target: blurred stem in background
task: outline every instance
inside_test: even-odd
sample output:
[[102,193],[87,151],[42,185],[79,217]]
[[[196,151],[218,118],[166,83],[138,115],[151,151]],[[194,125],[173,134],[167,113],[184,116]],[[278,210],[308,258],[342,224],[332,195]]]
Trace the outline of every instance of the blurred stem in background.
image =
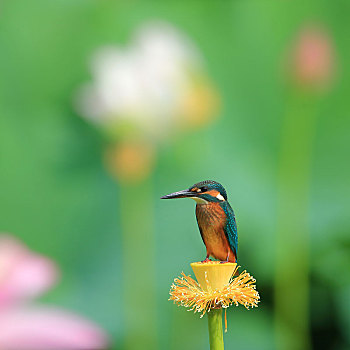
[[121,185],[120,200],[120,213],[122,233],[122,245],[123,281],[122,285],[123,293],[123,299],[120,304],[123,305],[124,334],[127,336],[124,340],[124,349],[138,349],[141,343],[143,349],[153,349],[157,348],[156,339],[156,326],[155,322],[156,318],[155,312],[156,308],[155,297],[155,259],[154,224],[153,219],[154,215],[152,197],[152,186],[150,176],[139,182],[133,183],[125,183]]
[[122,341],[124,349],[137,349],[141,343],[144,349],[157,349],[156,318],[155,279],[155,254],[154,223],[152,172],[154,161],[154,148],[149,142],[140,139],[126,138],[108,148],[105,155],[105,162],[109,171],[117,181],[120,187],[119,204],[120,213],[122,246],[121,252],[122,272],[122,316],[125,336]]
[[309,212],[310,177],[312,150],[315,129],[316,115],[316,101],[310,94],[294,92],[290,103],[287,107],[288,111],[282,127],[282,132],[280,160],[278,176],[278,213],[276,247],[277,251],[275,291],[277,349],[310,349],[309,328],[309,230],[308,224]]
[[288,72],[290,74],[292,91],[289,95],[290,100],[286,107],[287,113],[282,126],[280,152],[280,159],[278,175],[277,228],[276,249],[277,253],[275,287],[276,327],[277,349],[289,349],[294,350],[310,348],[309,303],[310,288],[309,283],[309,272],[310,268],[309,257],[310,246],[309,237],[310,188],[312,161],[313,144],[316,127],[316,119],[322,94],[328,90],[333,75],[334,57],[334,48],[327,30],[322,25],[306,24],[301,30],[289,55]]

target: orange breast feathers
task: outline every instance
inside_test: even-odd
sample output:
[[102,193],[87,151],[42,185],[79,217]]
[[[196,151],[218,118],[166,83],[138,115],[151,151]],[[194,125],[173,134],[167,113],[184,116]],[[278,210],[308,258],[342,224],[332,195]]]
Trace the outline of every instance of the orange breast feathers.
[[221,207],[219,203],[214,203],[213,202],[206,204],[197,204],[196,209],[196,215],[198,224],[201,234],[203,240],[206,246],[207,250],[207,254],[212,256],[217,259],[224,261],[229,257],[229,261],[233,261],[231,260],[234,259],[234,255],[230,247],[224,231],[224,229],[226,222],[226,216],[224,211]]
[[226,222],[226,218],[224,210],[221,207],[219,203],[213,202],[205,204],[197,204],[196,209],[196,213],[197,219],[199,226],[203,229],[207,227],[214,227],[219,228],[219,226],[224,226]]

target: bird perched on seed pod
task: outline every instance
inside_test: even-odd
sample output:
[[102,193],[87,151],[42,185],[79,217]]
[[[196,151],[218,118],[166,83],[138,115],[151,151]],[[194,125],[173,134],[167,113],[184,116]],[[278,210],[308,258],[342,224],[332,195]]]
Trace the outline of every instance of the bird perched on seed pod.
[[161,197],[161,199],[186,198],[193,198],[196,202],[196,216],[201,236],[206,247],[207,252],[205,262],[209,261],[210,256],[223,262],[231,262],[235,263],[237,260],[237,252],[238,244],[237,227],[234,213],[230,205],[227,200],[227,194],[224,188],[220,183],[211,180],[207,180],[195,184],[188,189],[172,193]]

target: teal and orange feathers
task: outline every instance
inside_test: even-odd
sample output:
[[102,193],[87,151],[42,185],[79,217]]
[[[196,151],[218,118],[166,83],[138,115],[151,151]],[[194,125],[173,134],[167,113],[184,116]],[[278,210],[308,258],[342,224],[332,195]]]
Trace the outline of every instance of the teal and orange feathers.
[[202,238],[207,250],[206,261],[211,256],[222,261],[236,262],[237,258],[238,242],[237,227],[234,213],[230,205],[227,201],[227,194],[224,188],[220,183],[211,180],[207,180],[195,184],[186,190],[180,191],[161,197],[162,199],[183,198],[187,197],[192,198],[197,202],[196,209],[196,215],[197,221]]

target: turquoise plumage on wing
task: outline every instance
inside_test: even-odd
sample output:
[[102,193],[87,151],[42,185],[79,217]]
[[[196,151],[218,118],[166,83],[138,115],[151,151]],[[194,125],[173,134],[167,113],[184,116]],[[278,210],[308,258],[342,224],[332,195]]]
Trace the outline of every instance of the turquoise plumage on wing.
[[197,202],[196,209],[196,216],[201,236],[206,247],[207,251],[206,260],[211,256],[217,259],[224,261],[236,262],[238,245],[237,227],[234,213],[230,205],[227,201],[227,193],[223,186],[218,182],[210,180],[206,180],[195,184],[188,189],[176,192],[162,197],[162,199],[181,198],[188,197],[193,199]]
[[237,226],[234,212],[232,208],[228,202],[227,201],[220,204],[223,209],[225,212],[227,221],[224,229],[231,248],[234,252],[236,256],[236,260],[237,258],[238,246],[238,241]]

